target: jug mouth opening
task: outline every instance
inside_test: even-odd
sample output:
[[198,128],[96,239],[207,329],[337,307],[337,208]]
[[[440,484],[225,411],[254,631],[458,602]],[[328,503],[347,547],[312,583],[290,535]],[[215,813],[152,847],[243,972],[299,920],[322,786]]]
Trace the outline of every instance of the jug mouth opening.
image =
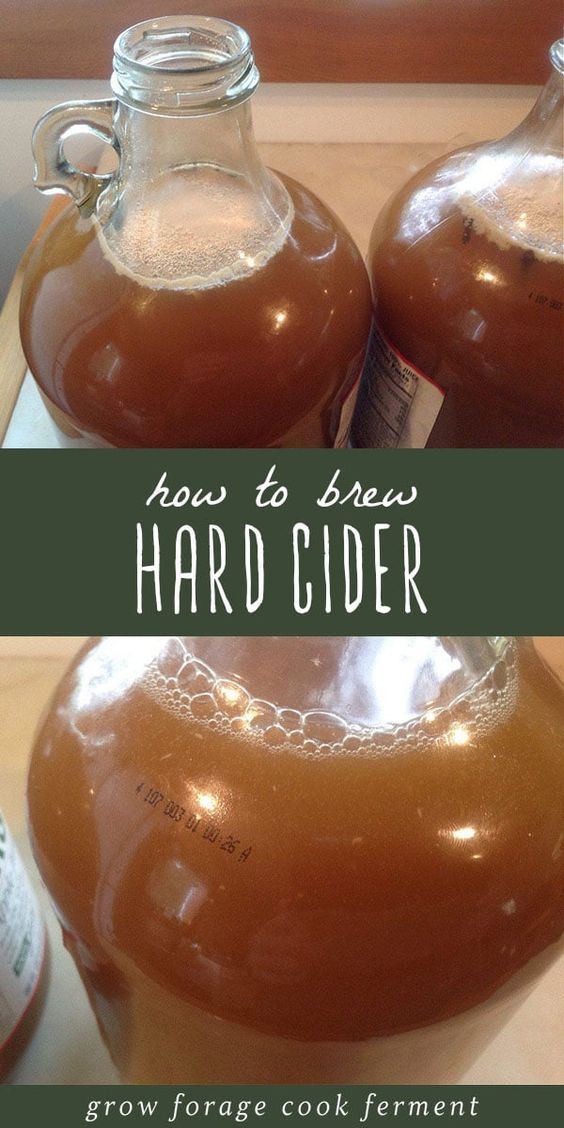
[[255,65],[249,36],[243,29],[226,20],[210,17],[185,15],[164,17],[139,23],[121,33],[114,45],[112,87],[119,100],[144,111],[181,116],[227,108],[248,98],[257,86],[259,75]]

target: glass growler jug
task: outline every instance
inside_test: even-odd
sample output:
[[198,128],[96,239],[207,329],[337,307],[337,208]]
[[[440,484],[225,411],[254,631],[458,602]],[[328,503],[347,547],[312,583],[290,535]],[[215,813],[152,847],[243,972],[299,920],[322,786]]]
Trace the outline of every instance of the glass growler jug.
[[[168,17],[141,23],[125,31],[116,41],[112,82],[115,99],[55,107],[38,123],[34,136],[37,187],[44,192],[66,192],[74,199],[46,233],[29,261],[21,303],[21,334],[25,355],[50,411],[66,435],[86,445],[133,447],[210,447],[331,446],[345,434],[370,331],[370,288],[364,263],[351,237],[330,210],[301,184],[265,169],[254,140],[249,99],[259,77],[247,33],[227,21],[203,17]],[[64,155],[64,137],[82,128],[111,143],[120,159],[112,174],[90,173],[73,167]]]
[[36,897],[13,839],[0,811],[0,1082],[6,1081],[34,1031],[45,1001],[48,977],[47,940],[45,927]]
[[474,638],[112,638],[89,641],[65,676],[35,740],[28,782],[29,817],[35,854],[108,1046],[124,1080],[139,1083],[376,1083],[436,1083],[456,1080],[562,948],[564,925],[564,693],[528,639]]
[[560,447],[564,444],[563,291],[563,98],[564,40],[551,48],[552,74],[527,119],[503,140],[459,150],[425,167],[390,199],[375,222],[369,253],[376,321],[352,426],[351,445],[363,447]]

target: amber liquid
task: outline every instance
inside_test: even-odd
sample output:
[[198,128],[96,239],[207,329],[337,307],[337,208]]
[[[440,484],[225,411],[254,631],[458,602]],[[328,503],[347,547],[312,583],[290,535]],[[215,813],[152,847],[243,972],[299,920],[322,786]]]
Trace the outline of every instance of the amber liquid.
[[[382,653],[371,639],[279,639],[273,676],[273,640],[195,640],[207,666],[181,662],[174,648],[160,652],[148,678],[141,671],[138,639],[111,656],[113,642],[90,645],[78,669],[68,675],[36,741],[29,781],[29,808],[35,851],[104,1034],[124,1079],[137,1082],[224,1081],[442,1081],[456,1077],[465,1051],[499,1019],[501,995],[539,970],[533,959],[552,959],[564,928],[564,706],[562,692],[527,643],[522,644],[446,708],[442,689],[434,706],[399,728],[380,723],[383,707],[371,699],[371,672]],[[337,712],[348,701],[348,719],[306,712],[313,701]],[[430,665],[416,656],[418,693],[424,692]],[[317,674],[329,689],[316,693]],[[233,681],[232,671],[244,671],[244,682]]]
[[[369,256],[377,323],[397,350],[413,365],[441,386],[447,394],[426,445],[437,447],[559,447],[564,444],[563,323],[564,276],[561,255],[547,256],[485,228],[479,214],[455,200],[447,185],[456,178],[455,170],[445,174],[446,190],[435,165],[421,172],[387,205],[374,227]],[[561,225],[555,241],[561,246]]]
[[[137,447],[217,447],[332,446],[337,436],[342,406],[357,378],[363,362],[371,319],[369,283],[359,252],[338,220],[311,194],[294,182],[285,180],[295,210],[291,227],[279,249],[244,277],[176,288],[170,283],[147,282],[111,257],[98,224],[69,207],[47,232],[28,265],[21,306],[21,335],[28,364],[63,431],[88,437],[94,445]],[[147,227],[140,222],[141,244]],[[184,231],[188,251],[191,236]]]

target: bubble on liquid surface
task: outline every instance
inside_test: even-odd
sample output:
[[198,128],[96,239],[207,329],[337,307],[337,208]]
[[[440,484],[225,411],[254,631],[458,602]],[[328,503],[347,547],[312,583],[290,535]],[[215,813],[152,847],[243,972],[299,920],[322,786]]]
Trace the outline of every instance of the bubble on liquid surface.
[[211,165],[196,165],[172,171],[147,184],[130,198],[126,193],[105,224],[95,221],[97,234],[104,256],[109,260],[118,274],[126,275],[141,285],[156,289],[199,290],[218,286],[249,276],[265,265],[281,248],[286,240],[294,215],[293,203],[287,193],[286,213],[280,217],[263,197],[255,191],[245,178]]
[[[353,723],[334,713],[323,710],[297,710],[288,702],[277,703],[253,697],[250,687],[241,685],[234,677],[222,677],[191,654],[183,640],[175,640],[147,666],[143,683],[146,690],[159,705],[179,718],[264,747],[273,751],[285,749],[308,758],[319,759],[331,756],[362,756],[385,755],[412,748],[458,749],[462,755],[497,726],[506,722],[515,706],[518,675],[514,643],[508,642],[503,655],[492,655],[491,667],[467,689],[448,704],[426,710],[414,719],[397,726]],[[163,677],[161,668],[171,669],[171,657],[178,658],[178,642],[185,652],[177,678]]]

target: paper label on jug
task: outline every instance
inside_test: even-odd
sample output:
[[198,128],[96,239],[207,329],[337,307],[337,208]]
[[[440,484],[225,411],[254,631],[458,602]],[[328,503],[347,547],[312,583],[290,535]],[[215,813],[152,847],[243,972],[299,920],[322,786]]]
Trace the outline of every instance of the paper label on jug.
[[3,819],[0,814],[0,1050],[10,1038],[34,997],[40,979],[45,943],[45,931],[37,901],[21,860]]
[[347,447],[353,414],[359,390],[360,378],[358,378],[345,399],[341,411],[339,427],[334,444],[335,449]]
[[409,449],[425,447],[444,400],[445,393],[439,386],[405,359],[379,330],[374,326],[368,350],[350,434],[351,446],[357,447],[400,448]]

